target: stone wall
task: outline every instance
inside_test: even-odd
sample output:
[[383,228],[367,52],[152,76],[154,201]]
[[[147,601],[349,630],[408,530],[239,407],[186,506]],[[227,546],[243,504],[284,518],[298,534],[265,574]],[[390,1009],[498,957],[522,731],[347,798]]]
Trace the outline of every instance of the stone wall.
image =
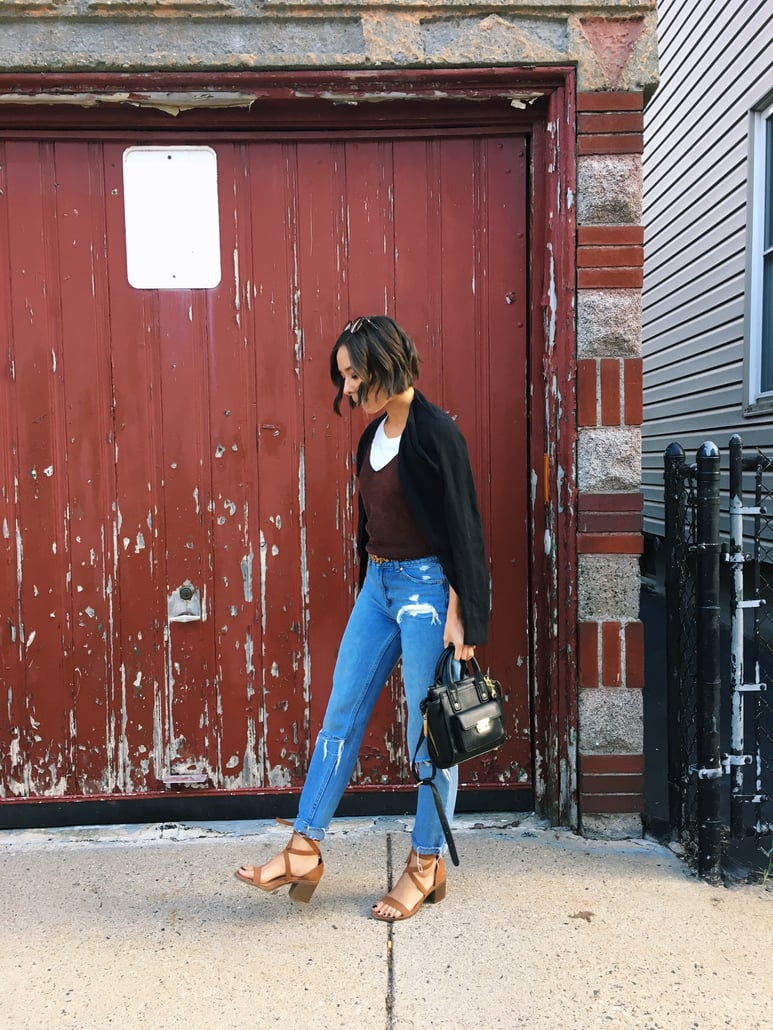
[[0,71],[95,71],[300,68],[364,68],[577,63],[580,91],[651,89],[657,73],[655,0],[550,0],[466,2],[462,0],[393,0],[385,3],[374,0],[0,0]]

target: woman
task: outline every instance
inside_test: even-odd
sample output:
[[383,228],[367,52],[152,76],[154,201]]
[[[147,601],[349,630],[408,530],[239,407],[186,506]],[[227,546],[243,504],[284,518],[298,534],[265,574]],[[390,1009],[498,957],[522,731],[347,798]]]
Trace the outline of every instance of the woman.
[[[454,645],[456,659],[468,659],[487,638],[490,594],[480,514],[465,441],[453,420],[414,389],[420,363],[414,343],[391,318],[371,315],[348,323],[331,353],[331,378],[338,392],[333,405],[338,415],[343,397],[373,419],[365,429],[358,446],[360,590],[339,649],[327,711],[312,756],[290,842],[284,851],[260,867],[241,866],[236,877],[267,892],[289,884],[293,900],[309,902],[324,869],[319,847],[353,771],[361,742],[378,696],[400,657],[408,715],[408,745],[414,745],[420,734],[420,703],[433,679],[436,661],[444,646]],[[372,907],[372,916],[385,922],[411,918],[426,900],[437,902],[445,897],[444,835],[429,786],[420,786],[410,854],[404,872],[391,892]],[[450,823],[457,789],[457,769],[438,770],[436,783]],[[419,756],[421,769],[431,770],[424,742]]]

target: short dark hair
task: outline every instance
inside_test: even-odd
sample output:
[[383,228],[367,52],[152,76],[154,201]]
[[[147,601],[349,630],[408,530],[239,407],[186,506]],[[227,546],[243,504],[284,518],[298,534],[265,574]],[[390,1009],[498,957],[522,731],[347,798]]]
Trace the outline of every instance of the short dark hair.
[[381,314],[353,319],[346,326],[333,347],[330,362],[331,379],[337,391],[333,404],[334,409],[340,416],[340,407],[344,394],[344,382],[337,365],[337,352],[342,347],[346,347],[349,353],[352,368],[362,381],[356,402],[349,396],[350,407],[361,403],[372,388],[381,389],[389,398],[406,390],[419,378],[419,356],[414,342],[402,328],[390,317]]

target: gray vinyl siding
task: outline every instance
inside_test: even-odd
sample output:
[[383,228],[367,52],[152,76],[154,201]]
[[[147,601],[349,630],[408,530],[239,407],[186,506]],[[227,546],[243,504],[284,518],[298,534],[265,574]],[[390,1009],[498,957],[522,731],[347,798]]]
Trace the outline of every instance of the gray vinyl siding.
[[726,468],[728,442],[733,433],[741,433],[745,447],[759,447],[773,456],[773,414],[744,416],[744,362],[747,219],[750,112],[773,91],[773,0],[661,0],[659,7],[659,41],[661,84],[645,110],[644,198],[645,252],[643,307],[644,402],[642,479],[645,498],[645,532],[663,536],[663,451],[674,440],[682,445],[691,461],[702,442],[712,440],[721,450]]

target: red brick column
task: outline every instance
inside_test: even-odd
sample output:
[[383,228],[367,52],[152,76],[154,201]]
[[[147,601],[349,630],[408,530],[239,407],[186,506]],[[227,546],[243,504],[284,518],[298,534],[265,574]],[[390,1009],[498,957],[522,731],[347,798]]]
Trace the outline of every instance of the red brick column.
[[[579,355],[577,370],[577,428],[590,430],[639,428],[642,421],[642,359],[628,351],[617,355],[606,349]],[[587,615],[578,625],[578,674],[580,691],[611,690],[620,698],[620,691],[640,691],[644,684],[643,626],[639,620],[591,618]],[[643,278],[643,227],[637,223],[579,224],[577,232],[578,291],[641,290]],[[579,799],[581,816],[634,816],[642,812],[644,759],[641,753],[603,753],[585,736],[581,725],[579,764]],[[643,101],[641,93],[580,93],[578,97],[578,156],[609,161],[613,169],[622,155],[640,155],[643,149]],[[637,490],[578,493],[578,555],[639,555],[642,549],[642,494]]]

